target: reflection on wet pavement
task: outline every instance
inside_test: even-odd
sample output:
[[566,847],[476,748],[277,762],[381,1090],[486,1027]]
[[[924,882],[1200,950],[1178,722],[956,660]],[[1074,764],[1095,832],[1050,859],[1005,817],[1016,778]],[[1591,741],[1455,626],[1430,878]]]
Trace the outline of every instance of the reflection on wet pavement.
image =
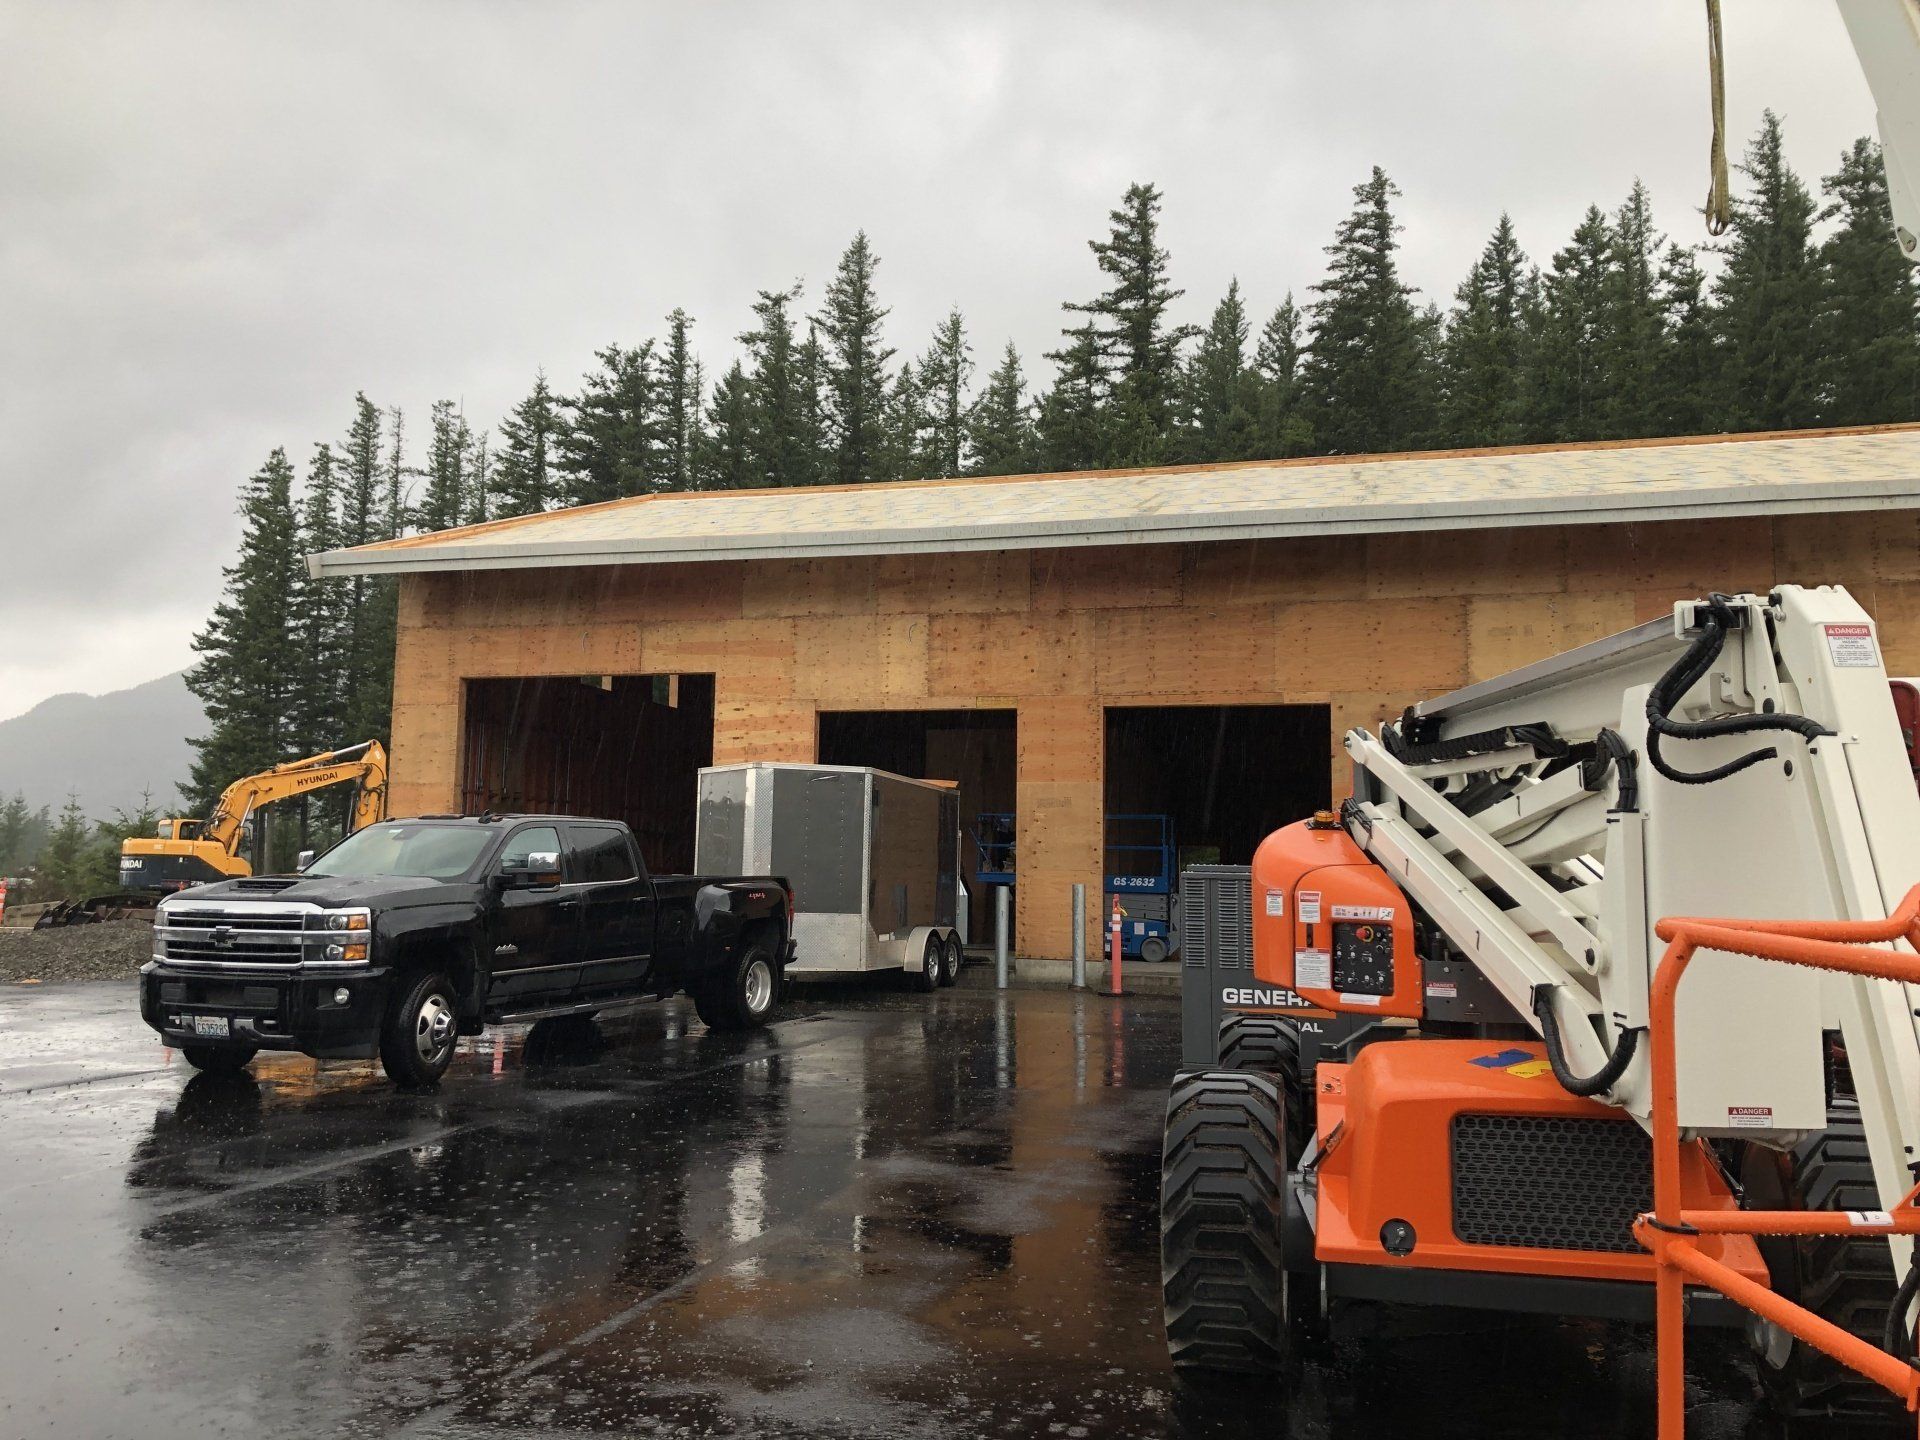
[[[511,1031],[470,1042],[437,1093],[395,1093],[370,1066],[262,1056],[249,1078],[196,1077],[146,1039],[130,988],[102,985],[0,991],[0,1435],[683,1435],[801,1436],[1621,1435],[1650,1431],[1653,1380],[1644,1335],[1601,1327],[1428,1312],[1355,1312],[1334,1350],[1305,1364],[1291,1394],[1174,1380],[1159,1333],[1156,1198],[1160,1112],[1179,1046],[1174,1002],[983,989],[970,983],[932,996],[850,988],[806,992],[767,1032],[713,1036],[676,1002],[586,1026]],[[1733,1349],[1698,1343],[1694,1436],[1749,1434],[1751,1381]]]

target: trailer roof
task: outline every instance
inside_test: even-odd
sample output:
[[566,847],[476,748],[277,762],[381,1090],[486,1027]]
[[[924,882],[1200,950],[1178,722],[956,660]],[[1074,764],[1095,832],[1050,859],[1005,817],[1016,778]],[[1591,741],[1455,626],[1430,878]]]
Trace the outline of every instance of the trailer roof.
[[314,575],[342,575],[1208,541],[1445,529],[1693,519],[1816,511],[1920,508],[1920,424],[1831,430],[1483,450],[748,491],[663,494],[504,520],[310,556]]

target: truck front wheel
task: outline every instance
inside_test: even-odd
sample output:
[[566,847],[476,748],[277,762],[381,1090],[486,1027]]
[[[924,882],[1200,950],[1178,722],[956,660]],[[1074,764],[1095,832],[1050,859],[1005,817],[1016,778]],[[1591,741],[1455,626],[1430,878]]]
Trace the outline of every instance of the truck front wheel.
[[427,1088],[437,1083],[451,1062],[456,1045],[458,1022],[453,1000],[455,990],[445,974],[434,972],[419,976],[398,991],[383,1023],[380,1041],[380,1055],[384,1070],[395,1084],[409,1088]]
[[180,1052],[194,1068],[206,1073],[218,1075],[237,1074],[249,1064],[257,1053],[257,1046],[185,1046]]
[[696,1010],[707,1027],[717,1030],[742,1030],[766,1024],[779,993],[779,966],[765,944],[753,943],[742,947],[718,973],[692,991]]

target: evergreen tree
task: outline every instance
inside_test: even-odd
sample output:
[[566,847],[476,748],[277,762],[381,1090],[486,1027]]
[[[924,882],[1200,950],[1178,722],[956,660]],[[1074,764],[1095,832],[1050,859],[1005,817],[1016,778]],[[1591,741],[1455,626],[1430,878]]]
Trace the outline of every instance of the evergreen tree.
[[0,877],[23,878],[39,856],[52,826],[46,806],[34,811],[21,792],[16,792],[0,809]]
[[968,417],[968,447],[973,458],[972,473],[986,475],[1025,474],[1033,469],[1035,441],[1032,407],[1025,394],[1025,381],[1016,347],[1009,340],[999,365],[991,372]]
[[1300,395],[1301,336],[1302,318],[1290,291],[1263,328],[1252,363],[1258,381],[1257,452],[1262,458],[1280,458],[1308,453],[1313,447],[1312,430]]
[[34,870],[33,883],[36,899],[43,901],[78,900],[99,893],[106,888],[101,843],[80,806],[77,797],[70,793],[47,838]]
[[1723,427],[1720,420],[1717,355],[1715,349],[1714,321],[1706,294],[1706,278],[1690,249],[1670,244],[1661,265],[1657,292],[1662,320],[1662,341],[1655,373],[1656,431],[1669,435],[1703,434]]
[[928,478],[928,451],[924,442],[927,413],[923,387],[912,363],[902,364],[887,392],[881,420],[883,440],[879,458],[884,473],[894,479],[913,480]]
[[[355,575],[344,582],[341,629],[337,635],[334,660],[342,669],[344,683],[340,698],[340,723],[354,742],[368,738],[386,738],[390,719],[397,591],[391,579]],[[381,413],[363,393],[356,395],[355,416],[341,451],[339,540],[343,546],[359,546],[393,538],[397,530],[392,523],[404,461],[398,451],[382,465]],[[258,762],[210,771],[203,779],[210,786],[289,756],[262,756]],[[397,445],[403,436],[397,425],[393,437]],[[217,786],[204,796],[209,800],[219,792]],[[203,780],[196,768],[195,786]]]
[[1614,242],[1607,219],[1597,206],[1590,205],[1567,246],[1556,252],[1542,286],[1542,302],[1536,334],[1531,344],[1528,424],[1529,438],[1552,442],[1581,441],[1601,436],[1612,404],[1605,359]]
[[233,778],[284,760],[296,704],[291,685],[298,678],[287,660],[295,647],[291,602],[302,568],[292,496],[294,472],[283,450],[277,448],[241,491],[243,533],[237,561],[224,570],[225,591],[208,624],[192,641],[200,660],[187,674],[187,685],[205,706],[210,733],[193,741],[197,751],[185,795],[201,814],[209,812],[213,800]]
[[706,423],[696,438],[695,465],[700,490],[732,490],[750,488],[762,481],[754,469],[754,419],[751,384],[740,362],[736,360],[713,387],[707,410]]
[[485,521],[490,517],[492,473],[489,436],[484,430],[472,436],[466,467],[469,482],[463,502],[463,524],[477,524]]
[[1037,429],[1042,468],[1051,472],[1097,468],[1104,463],[1111,447],[1105,406],[1109,391],[1098,333],[1090,323],[1066,331],[1067,347],[1047,355],[1056,362],[1055,385],[1039,398]]
[[389,431],[383,511],[378,529],[378,538],[394,538],[405,532],[408,514],[408,480],[416,473],[406,464],[404,443],[405,425],[403,410],[396,406],[387,411]]
[[1819,330],[1828,421],[1837,425],[1920,420],[1920,323],[1916,319],[1916,291],[1912,268],[1891,241],[1890,203],[1883,159],[1877,146],[1863,136],[1843,155],[1839,171],[1823,180],[1823,189],[1832,200],[1820,217],[1841,222],[1820,250],[1829,285]]
[[1661,430],[1663,398],[1657,384],[1664,344],[1658,269],[1664,238],[1655,231],[1647,189],[1637,178],[1626,200],[1613,217],[1604,327],[1599,345],[1605,405],[1600,433],[1614,439],[1651,436]]
[[598,368],[586,375],[580,395],[561,402],[562,420],[556,435],[556,466],[567,505],[585,505],[649,493],[666,487],[658,478],[664,427],[654,373],[653,343],[650,339],[635,349],[624,349],[615,343],[596,353]]
[[1186,369],[1184,415],[1186,427],[1180,454],[1192,462],[1227,461],[1254,458],[1261,450],[1258,416],[1261,400],[1258,375],[1249,367],[1246,349],[1251,329],[1236,277],[1215,310]]
[[467,422],[453,401],[441,400],[433,403],[430,422],[431,431],[422,498],[413,518],[413,524],[423,531],[437,531],[452,528],[464,523],[472,482],[467,470],[473,454],[473,439]]
[[1824,306],[1822,278],[1811,240],[1816,205],[1806,188],[1784,161],[1780,120],[1769,110],[1739,169],[1750,180],[1750,192],[1734,201],[1732,225],[1724,248],[1725,262],[1714,284],[1716,326],[1723,363],[1722,381],[1726,428],[1738,430],[1772,430],[1812,425],[1819,417],[1820,362],[1817,331]]
[[1423,369],[1422,324],[1411,298],[1415,291],[1400,280],[1394,256],[1398,246],[1391,204],[1399,192],[1378,165],[1368,180],[1354,188],[1355,207],[1325,251],[1331,258],[1329,277],[1314,287],[1309,353],[1302,370],[1302,385],[1318,445],[1331,454],[1405,450],[1432,427],[1424,409],[1430,389]]
[[688,492],[696,487],[696,458],[699,448],[702,390],[698,361],[691,352],[690,331],[693,321],[678,307],[667,316],[669,326],[660,382],[661,416],[661,450],[659,472],[664,489]]
[[1180,346],[1197,332],[1193,326],[1169,324],[1166,311],[1185,292],[1172,286],[1168,275],[1170,254],[1158,244],[1158,214],[1163,196],[1153,185],[1136,183],[1129,187],[1119,208],[1110,212],[1110,237],[1088,242],[1102,271],[1110,278],[1110,287],[1090,303],[1065,305],[1067,310],[1087,315],[1103,367],[1113,376],[1115,414],[1108,463],[1150,463],[1169,447],[1180,383]]
[[832,452],[829,470],[837,483],[850,484],[896,478],[878,464],[884,446],[882,417],[888,400],[887,366],[895,352],[883,343],[882,324],[890,312],[878,304],[874,281],[879,262],[863,230],[858,232],[840,259],[834,280],[827,288],[824,312],[819,323],[827,341],[825,358],[827,433]]
[[1440,426],[1446,445],[1465,447],[1495,446],[1516,443],[1523,437],[1524,349],[1532,301],[1532,278],[1509,216],[1503,213],[1490,240],[1455,293],[1456,304],[1443,343]]
[[816,477],[816,437],[810,420],[814,406],[790,309],[802,294],[799,285],[782,292],[761,291],[753,309],[758,324],[738,337],[751,357],[747,377],[752,419],[748,454],[753,485],[781,487],[811,484]]
[[[287,659],[293,679],[288,749],[308,755],[341,743],[342,701],[347,681],[341,660],[346,650],[345,588],[340,581],[311,577],[302,565],[294,576],[291,604],[291,642]],[[299,512],[296,551],[307,556],[341,547],[342,542],[338,516],[338,486],[333,448],[324,442],[316,445],[309,466]]]
[[965,474],[968,412],[966,389],[974,367],[961,313],[955,307],[937,326],[928,348],[918,364],[918,376],[922,415],[919,439],[920,463],[916,467],[923,476],[949,478]]
[[541,370],[529,395],[498,426],[502,443],[494,464],[493,515],[514,516],[541,512],[560,499],[560,485],[555,472],[559,415],[556,401]]
[[799,381],[801,450],[805,458],[804,478],[795,479],[796,484],[821,484],[831,477],[832,449],[828,434],[827,356],[820,338],[818,322],[809,320],[806,338],[796,350],[796,368]]

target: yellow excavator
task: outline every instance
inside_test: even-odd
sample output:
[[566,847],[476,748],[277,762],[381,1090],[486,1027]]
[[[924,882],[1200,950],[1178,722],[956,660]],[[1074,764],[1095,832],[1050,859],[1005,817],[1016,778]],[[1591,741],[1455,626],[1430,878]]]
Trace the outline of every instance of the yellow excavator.
[[209,819],[173,818],[159,820],[154,837],[130,837],[123,842],[119,866],[120,892],[50,907],[37,923],[40,928],[88,923],[150,911],[164,895],[196,885],[249,876],[253,868],[244,854],[254,813],[270,803],[349,782],[357,786],[347,823],[348,834],[385,818],[388,766],[386,750],[376,739],[364,743],[284,763],[235,781],[223,791]]

